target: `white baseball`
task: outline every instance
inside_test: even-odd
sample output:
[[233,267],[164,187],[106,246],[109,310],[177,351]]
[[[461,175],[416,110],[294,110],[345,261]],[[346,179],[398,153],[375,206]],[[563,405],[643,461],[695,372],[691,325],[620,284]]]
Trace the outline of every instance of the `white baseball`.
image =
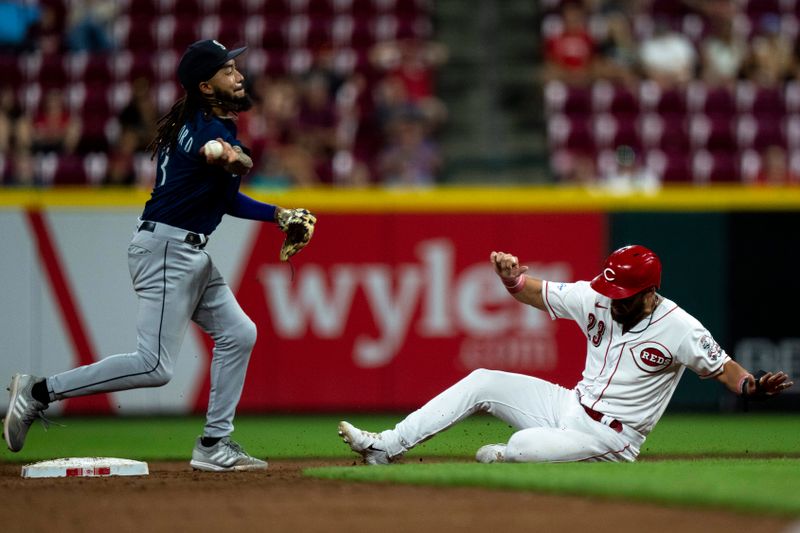
[[204,151],[205,155],[210,157],[216,159],[222,156],[224,151],[223,144],[216,140],[209,140],[204,146]]

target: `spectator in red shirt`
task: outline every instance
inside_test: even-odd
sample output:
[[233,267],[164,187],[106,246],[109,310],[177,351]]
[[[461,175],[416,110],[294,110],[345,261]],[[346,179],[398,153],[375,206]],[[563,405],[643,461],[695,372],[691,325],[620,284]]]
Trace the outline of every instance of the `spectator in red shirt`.
[[562,8],[563,31],[557,35],[547,40],[545,44],[545,80],[557,79],[572,85],[580,85],[588,83],[592,77],[596,48],[596,43],[587,30],[586,15],[582,6],[573,2],[565,2]]
[[77,147],[81,136],[81,123],[78,117],[74,115],[67,109],[63,91],[56,89],[52,89],[46,93],[42,108],[33,120],[32,133],[32,148],[34,152],[53,152],[65,154],[73,153]]

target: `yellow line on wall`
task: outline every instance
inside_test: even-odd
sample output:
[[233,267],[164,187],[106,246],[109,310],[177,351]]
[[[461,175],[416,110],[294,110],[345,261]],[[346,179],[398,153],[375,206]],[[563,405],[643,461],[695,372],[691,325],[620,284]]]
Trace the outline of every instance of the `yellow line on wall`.
[[[427,189],[348,189],[326,188],[279,190],[247,189],[246,193],[259,200],[287,207],[303,207],[327,213],[430,212],[484,212],[657,211],[800,210],[800,187],[771,188],[767,187],[670,187],[651,195],[642,194],[618,195],[605,191],[573,187],[544,186],[528,187],[470,187],[461,186]],[[61,189],[0,189],[0,209],[33,207],[67,209],[139,209],[149,197],[149,191],[141,189],[106,189],[65,188]]]

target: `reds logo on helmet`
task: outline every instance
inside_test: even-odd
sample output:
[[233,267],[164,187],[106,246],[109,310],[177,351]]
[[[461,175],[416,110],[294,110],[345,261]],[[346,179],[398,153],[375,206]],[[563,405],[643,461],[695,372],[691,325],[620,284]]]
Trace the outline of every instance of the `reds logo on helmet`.
[[663,371],[671,365],[673,358],[668,349],[659,343],[652,341],[648,341],[631,347],[630,351],[634,362],[639,369],[647,373],[654,374]]

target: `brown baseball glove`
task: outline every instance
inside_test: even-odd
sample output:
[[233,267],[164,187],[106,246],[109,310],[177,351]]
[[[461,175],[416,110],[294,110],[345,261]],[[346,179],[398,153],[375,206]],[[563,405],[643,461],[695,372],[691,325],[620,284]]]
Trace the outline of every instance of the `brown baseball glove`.
[[308,244],[314,232],[316,220],[316,218],[312,213],[305,209],[284,209],[278,212],[277,220],[278,226],[286,235],[280,250],[280,261],[286,261],[297,253]]

